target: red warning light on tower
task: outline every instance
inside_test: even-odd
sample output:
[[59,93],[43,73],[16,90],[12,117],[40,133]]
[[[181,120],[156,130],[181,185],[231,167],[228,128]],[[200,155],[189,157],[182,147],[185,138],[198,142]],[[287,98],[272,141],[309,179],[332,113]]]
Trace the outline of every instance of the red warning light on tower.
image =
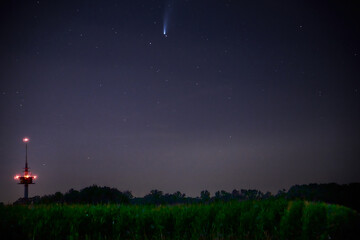
[[18,183],[24,185],[24,199],[27,200],[28,198],[28,190],[29,184],[34,184],[33,180],[37,178],[37,176],[33,176],[29,170],[27,158],[28,158],[28,148],[27,143],[29,142],[29,138],[24,136],[23,141],[25,144],[25,166],[23,175],[18,175],[14,176],[14,179],[20,182]]

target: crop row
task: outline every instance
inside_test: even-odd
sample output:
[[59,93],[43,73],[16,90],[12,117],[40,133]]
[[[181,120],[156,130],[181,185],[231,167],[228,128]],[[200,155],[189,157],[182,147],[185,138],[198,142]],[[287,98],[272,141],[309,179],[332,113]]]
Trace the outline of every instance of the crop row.
[[301,201],[288,201],[280,199],[276,200],[269,200],[187,205],[167,206],[101,205],[50,205],[28,206],[0,206],[0,231],[6,239],[133,239],[253,239],[355,239],[359,232],[359,215],[353,210],[341,206],[322,203],[313,203]]

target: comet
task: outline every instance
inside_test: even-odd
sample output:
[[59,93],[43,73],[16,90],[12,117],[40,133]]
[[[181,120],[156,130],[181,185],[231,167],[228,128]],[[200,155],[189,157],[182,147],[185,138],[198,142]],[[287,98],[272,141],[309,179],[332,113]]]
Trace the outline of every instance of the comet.
[[171,13],[173,9],[173,4],[175,3],[171,0],[168,0],[168,2],[165,6],[164,12],[163,25],[163,36],[166,37],[167,37],[168,30],[170,17]]
[[163,33],[164,37],[167,37],[167,31],[166,26],[167,26],[164,22]]
[[168,18],[166,12],[164,16],[163,32],[163,36],[166,37],[167,37],[167,24]]

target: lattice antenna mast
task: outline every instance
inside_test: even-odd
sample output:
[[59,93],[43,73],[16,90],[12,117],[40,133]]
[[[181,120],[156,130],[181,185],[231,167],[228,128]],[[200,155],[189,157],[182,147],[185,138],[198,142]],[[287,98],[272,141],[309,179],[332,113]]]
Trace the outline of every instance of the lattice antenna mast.
[[22,139],[25,144],[26,151],[25,154],[25,167],[23,176],[17,175],[13,178],[16,180],[20,180],[19,184],[23,184],[24,186],[24,199],[27,200],[28,198],[28,192],[29,184],[34,184],[33,180],[37,178],[37,176],[32,176],[30,171],[29,173],[28,160],[28,146],[29,138],[26,137]]

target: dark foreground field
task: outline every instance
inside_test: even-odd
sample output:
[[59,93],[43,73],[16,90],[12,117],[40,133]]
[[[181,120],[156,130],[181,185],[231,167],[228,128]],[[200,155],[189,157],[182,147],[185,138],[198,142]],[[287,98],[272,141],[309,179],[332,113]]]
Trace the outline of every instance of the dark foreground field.
[[101,205],[50,205],[28,206],[0,206],[0,227],[2,239],[138,239],[287,239],[358,239],[359,227],[359,214],[353,210],[340,206],[321,203],[313,203],[301,201],[288,201],[279,199],[272,200],[251,201],[189,205],[167,206]]

